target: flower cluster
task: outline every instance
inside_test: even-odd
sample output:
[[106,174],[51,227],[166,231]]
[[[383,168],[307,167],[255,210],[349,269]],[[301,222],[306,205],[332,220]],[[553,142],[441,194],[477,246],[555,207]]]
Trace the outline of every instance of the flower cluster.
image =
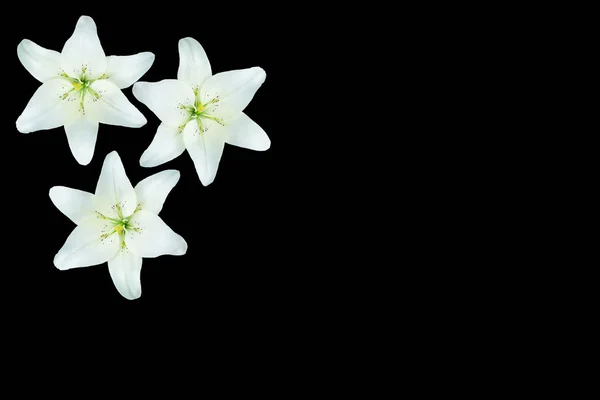
[[[270,147],[270,139],[261,127],[243,112],[266,77],[264,69],[256,67],[213,74],[206,54],[199,42],[192,38],[182,38],[178,44],[180,61],[176,79],[165,79],[158,82],[137,82],[153,65],[155,57],[150,51],[128,56],[106,56],[99,39],[95,22],[89,16],[81,16],[61,52],[46,49],[25,38],[17,47],[18,58],[29,73],[41,83],[16,122],[17,131],[25,133],[64,127],[72,154],[79,164],[88,165],[93,157],[100,123],[135,128],[147,124],[146,118],[121,91],[133,85],[133,96],[156,115],[161,122],[151,143],[140,157],[141,167],[156,167],[174,159],[186,150],[192,159],[200,181],[205,187],[214,181],[225,143],[262,152]],[[179,171],[167,170],[154,174],[132,187],[117,151],[113,151],[105,158],[94,194],[61,186],[52,187],[49,194],[52,203],[77,225],[54,258],[54,265],[61,270],[107,263],[114,285],[122,296],[129,300],[141,297],[140,273],[143,259],[165,255],[184,255],[187,250],[187,242],[164,223],[158,215],[169,193],[179,180]]]

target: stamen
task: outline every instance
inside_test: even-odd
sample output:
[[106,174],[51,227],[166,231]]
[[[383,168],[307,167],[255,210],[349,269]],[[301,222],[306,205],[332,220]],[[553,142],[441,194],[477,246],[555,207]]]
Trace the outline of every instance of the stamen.
[[223,126],[225,125],[222,119],[212,116],[208,115],[204,115],[203,117],[214,121],[218,123]]
[[62,95],[61,97],[60,95],[61,100],[64,100],[69,96],[70,92],[74,89],[72,89],[70,90]]
[[106,234],[101,235],[101,239],[103,240],[107,238],[116,232],[114,230],[108,233],[104,233]]
[[97,218],[98,218],[110,221],[115,224],[119,223],[119,220],[113,218],[107,217],[101,213],[97,211],[95,211]]
[[76,91],[79,91],[84,85],[82,83],[75,81],[76,82],[72,82],[72,84]]
[[123,219],[122,211],[121,206],[120,202],[119,204],[118,202],[116,205],[117,214],[119,218],[119,219]]
[[90,87],[88,87],[88,91],[95,97],[97,98],[95,99],[100,99],[101,95],[94,90]]

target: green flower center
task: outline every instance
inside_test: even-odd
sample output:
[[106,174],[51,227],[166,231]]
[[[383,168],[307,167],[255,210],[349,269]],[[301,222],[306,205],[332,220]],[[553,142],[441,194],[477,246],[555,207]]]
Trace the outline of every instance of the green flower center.
[[125,235],[127,231],[131,231],[139,233],[142,232],[140,228],[136,227],[131,223],[131,219],[135,213],[141,209],[139,205],[138,206],[131,215],[127,217],[123,217],[121,205],[118,202],[114,207],[117,213],[117,218],[108,217],[104,215],[97,211],[96,212],[97,217],[111,222],[113,225],[111,230],[101,235],[101,239],[103,240],[116,233],[120,237],[121,243],[121,247],[124,248],[126,247],[125,240]]
[[206,124],[207,120],[213,121],[223,126],[225,125],[224,121],[220,118],[214,116],[213,114],[217,107],[220,100],[218,96],[203,103],[200,99],[200,94],[198,89],[194,89],[195,99],[193,106],[188,106],[182,105],[181,108],[187,110],[189,113],[189,118],[184,124],[180,126],[180,133],[187,123],[195,119],[201,133],[206,132],[208,128]]
[[87,67],[83,66],[81,71],[81,75],[77,78],[73,78],[64,72],[59,75],[61,76],[69,81],[73,87],[73,88],[68,91],[62,95],[61,99],[63,100],[67,99],[71,95],[79,96],[79,111],[85,114],[84,101],[86,93],[89,93],[97,99],[101,99],[101,95],[90,87],[91,84],[97,80],[106,79],[109,77],[105,74],[97,79],[90,79],[86,78]]

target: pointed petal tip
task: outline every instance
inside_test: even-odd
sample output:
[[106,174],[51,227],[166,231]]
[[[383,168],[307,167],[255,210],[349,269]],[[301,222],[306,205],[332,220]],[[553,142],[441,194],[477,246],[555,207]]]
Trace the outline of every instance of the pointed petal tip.
[[149,156],[148,156],[146,151],[145,151],[140,158],[140,160],[139,162],[141,167],[147,168],[151,168],[156,166],[159,165],[155,163],[148,159]]
[[204,187],[206,187],[212,183],[212,180],[207,179],[204,175],[202,175],[198,174],[199,179],[201,183]]
[[179,182],[181,175],[179,170],[171,169],[165,171],[169,173],[173,176],[174,182],[173,186],[177,185],[178,181]]
[[120,161],[120,157],[117,151],[115,149],[107,154],[105,158],[105,162],[107,162]]
[[55,200],[58,191],[60,190],[61,186],[54,186],[49,189],[49,193],[48,193],[51,200],[54,204],[54,198]]
[[262,75],[264,81],[265,78],[266,80],[266,72],[262,67],[256,66],[251,68],[258,74]]
[[83,158],[74,157],[78,163],[80,165],[85,166],[89,165],[93,157],[86,158],[82,159]]
[[79,165],[85,166],[89,165],[92,159],[94,154],[93,149],[91,152],[87,151],[82,151],[81,149],[77,150],[71,149],[72,154],[75,159]]
[[179,256],[184,255],[186,254],[188,249],[188,245],[184,238],[180,235],[178,235],[179,237],[180,244],[178,249],[174,252],[173,251],[172,255]]
[[135,300],[140,298],[142,293],[141,286],[139,290],[140,291],[136,291],[132,292],[126,290],[122,291],[117,288],[118,293],[125,299],[129,301]]
[[213,183],[214,179],[209,179],[202,177],[200,180],[203,186],[206,187]]
[[178,42],[179,46],[187,41],[189,41],[199,43],[196,39],[193,38],[188,36],[188,37],[181,38]]
[[146,153],[142,154],[142,155],[140,159],[140,166],[146,168],[153,168],[158,166],[162,164],[162,163],[156,161],[156,159],[149,158],[149,156],[145,156]]
[[135,83],[134,83],[132,88],[132,92],[135,98],[139,101],[143,103],[144,103],[143,98],[142,100],[143,93],[145,90],[148,83],[148,82],[143,81],[139,81]]
[[147,124],[147,120],[144,115],[140,113],[141,119],[140,117],[137,123],[138,126],[135,127],[141,127]]
[[22,39],[17,46],[17,50],[19,53],[19,49],[21,49],[26,46],[32,43],[32,41],[28,39]]
[[271,146],[271,141],[269,137],[267,136],[261,146],[256,149],[258,151],[267,151]]
[[23,122],[23,120],[22,116],[23,115],[19,116],[15,124],[17,131],[24,134],[30,133],[34,131],[33,129],[27,127],[27,124]]
[[76,25],[76,30],[86,25],[90,27],[94,30],[97,31],[97,27],[94,20],[90,16],[84,15],[83,15],[78,18]]
[[140,113],[136,116],[135,121],[131,122],[127,127],[134,128],[139,128],[147,124],[147,120],[140,111]]
[[21,133],[28,133],[24,131],[23,128],[21,121],[20,122],[21,117],[19,117],[16,122],[15,125],[17,130]]
[[59,254],[57,253],[54,258],[53,261],[54,266],[59,270],[64,271],[70,269],[66,267],[62,262],[62,257],[59,257]]
[[83,23],[88,23],[95,24],[94,19],[87,15],[81,15],[78,20],[77,22],[78,24]]

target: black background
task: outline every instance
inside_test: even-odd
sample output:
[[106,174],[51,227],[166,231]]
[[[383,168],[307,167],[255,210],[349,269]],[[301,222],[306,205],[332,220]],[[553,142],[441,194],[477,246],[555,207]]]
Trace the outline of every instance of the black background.
[[[301,254],[286,252],[286,246],[294,231],[294,208],[298,195],[289,190],[290,140],[292,130],[301,128],[290,118],[291,98],[290,73],[302,58],[301,52],[296,57],[293,41],[296,36],[284,20],[258,10],[222,7],[185,7],[181,4],[169,10],[130,10],[106,5],[99,7],[29,12],[26,20],[4,28],[3,47],[4,63],[9,69],[4,101],[11,106],[2,118],[4,240],[7,257],[3,263],[5,274],[1,284],[7,307],[25,318],[33,312],[59,313],[68,310],[84,313],[95,307],[108,308],[112,312],[177,312],[184,309],[195,318],[219,318],[238,321],[277,317],[295,304]],[[157,56],[152,67],[140,80],[152,82],[176,77],[179,60],[177,40],[190,35],[202,44],[211,63],[213,73],[256,66],[264,68],[268,76],[245,112],[265,130],[271,139],[271,148],[263,153],[226,145],[215,181],[206,188],[201,184],[187,151],[174,160],[154,168],[144,168],[139,165],[140,156],[154,137],[159,121],[151,111],[133,97],[130,86],[122,91],[146,117],[149,123],[138,129],[101,124],[93,158],[88,166],[80,166],[71,154],[63,127],[24,135],[16,130],[15,122],[40,83],[27,72],[17,59],[16,48],[21,40],[27,38],[45,48],[61,51],[81,15],[90,15],[96,23],[100,40],[106,55],[130,55],[145,51],[152,51]],[[55,208],[48,196],[49,188],[58,185],[93,192],[105,157],[112,150],[118,151],[132,185],[150,175],[169,168],[181,171],[181,179],[170,194],[160,215],[173,230],[183,236],[188,244],[187,255],[144,259],[141,273],[142,297],[132,301],[122,298],[112,283],[106,264],[60,272],[53,266],[53,258],[75,225]]]

